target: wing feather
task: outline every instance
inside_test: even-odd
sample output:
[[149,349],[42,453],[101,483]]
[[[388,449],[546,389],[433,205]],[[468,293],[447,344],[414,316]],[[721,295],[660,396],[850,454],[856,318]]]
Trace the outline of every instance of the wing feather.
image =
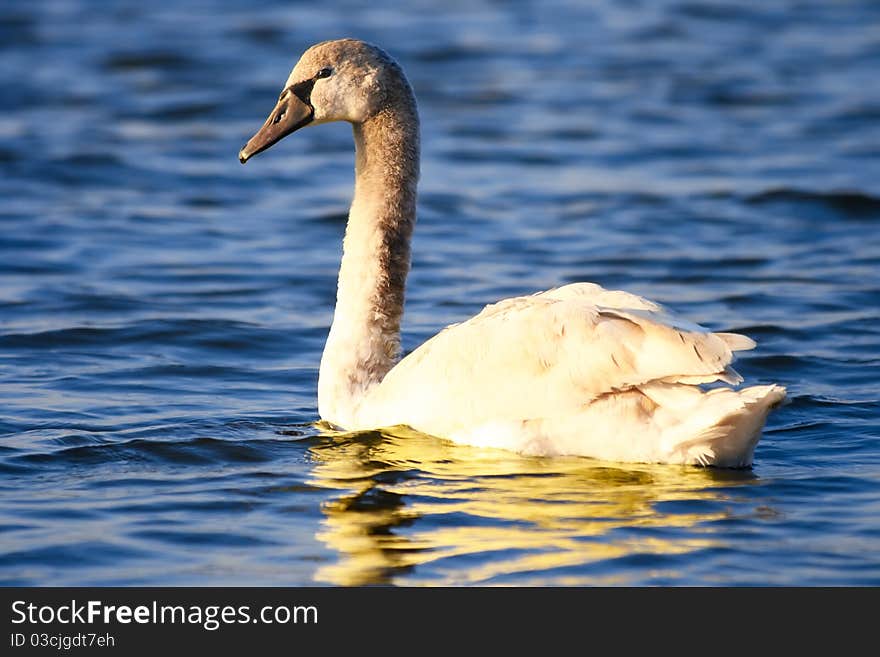
[[739,382],[740,376],[729,367],[735,350],[749,348],[755,344],[744,336],[712,332],[672,315],[659,305],[627,292],[605,290],[595,284],[570,285],[530,296],[510,298],[489,306],[470,320],[447,327],[397,364],[367,399],[364,424],[408,424],[412,426],[437,426],[437,409],[456,408],[456,414],[440,423],[443,432],[451,434],[461,427],[474,426],[488,419],[528,418],[568,412],[602,396],[658,380],[692,384],[716,381]]

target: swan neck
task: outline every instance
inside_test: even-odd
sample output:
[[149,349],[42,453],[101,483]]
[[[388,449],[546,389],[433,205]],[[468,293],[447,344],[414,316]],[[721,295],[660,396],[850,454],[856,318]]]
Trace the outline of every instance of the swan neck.
[[400,327],[404,306],[406,280],[410,265],[410,242],[415,221],[419,157],[418,119],[411,91],[409,97],[353,127],[356,150],[355,171],[355,192],[345,233],[334,317],[322,360],[319,378],[319,411],[322,418],[344,428],[356,428],[358,407],[372,388],[379,384],[400,357]]

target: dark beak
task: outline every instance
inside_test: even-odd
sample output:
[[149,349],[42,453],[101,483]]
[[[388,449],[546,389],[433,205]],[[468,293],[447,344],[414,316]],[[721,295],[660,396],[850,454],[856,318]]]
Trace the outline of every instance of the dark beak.
[[243,164],[253,156],[265,150],[286,136],[303,127],[312,121],[314,116],[314,110],[312,106],[302,100],[292,91],[287,89],[264,124],[239,152],[239,160]]

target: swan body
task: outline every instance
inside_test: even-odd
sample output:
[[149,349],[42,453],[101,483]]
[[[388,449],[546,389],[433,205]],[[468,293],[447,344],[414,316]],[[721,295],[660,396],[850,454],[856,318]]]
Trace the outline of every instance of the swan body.
[[322,358],[318,385],[319,413],[324,420],[349,431],[401,425],[466,444],[508,449],[531,455],[578,455],[617,461],[673,463],[738,467],[750,465],[768,412],[785,399],[785,389],[775,384],[734,389],[743,379],[731,366],[735,352],[756,347],[750,338],[732,333],[714,333],[675,316],[658,304],[627,292],[607,290],[593,283],[577,283],[492,304],[471,319],[448,327],[400,360],[399,338],[415,213],[419,150],[418,117],[414,95],[400,67],[384,51],[361,41],[347,39],[320,43],[307,50],[294,68],[272,114],[239,154],[242,162],[306,125],[341,119],[352,123],[356,150],[355,193],[346,230],[334,319]]

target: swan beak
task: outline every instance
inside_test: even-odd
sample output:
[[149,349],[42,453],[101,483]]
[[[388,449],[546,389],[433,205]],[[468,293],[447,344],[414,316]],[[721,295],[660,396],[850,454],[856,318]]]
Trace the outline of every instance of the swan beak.
[[302,100],[290,90],[285,90],[276,106],[263,125],[239,152],[239,159],[242,164],[255,155],[265,150],[286,136],[303,127],[312,121],[314,116],[314,110],[312,106]]

